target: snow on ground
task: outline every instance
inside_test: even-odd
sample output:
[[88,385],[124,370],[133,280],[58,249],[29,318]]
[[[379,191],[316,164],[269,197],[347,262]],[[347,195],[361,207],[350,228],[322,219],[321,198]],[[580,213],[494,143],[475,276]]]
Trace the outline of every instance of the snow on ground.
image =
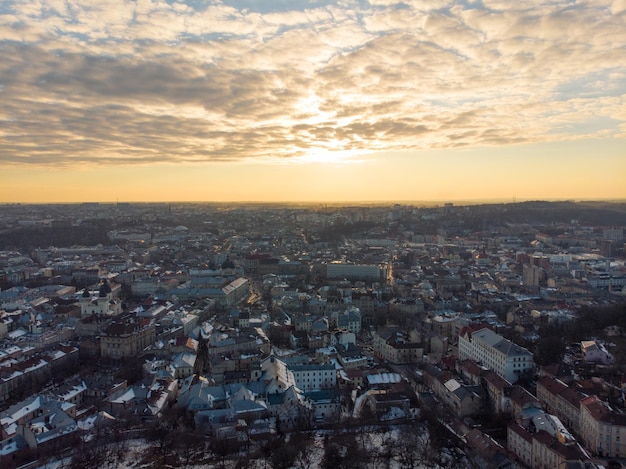
[[[339,431],[319,430],[312,432],[308,440],[306,452],[299,455],[292,465],[292,469],[314,469],[321,468],[328,445],[338,445],[341,456],[349,458],[359,456],[363,458],[361,466],[364,469],[377,469],[382,466],[391,469],[400,469],[408,466],[407,460],[408,452],[412,451],[411,466],[417,468],[445,469],[443,468],[469,469],[473,467],[461,450],[454,448],[445,448],[440,451],[434,450],[428,431],[424,425],[414,423],[403,425],[376,425],[368,427],[345,428]],[[158,453],[157,447],[144,439],[134,439],[108,445],[113,452],[116,460],[108,460],[104,467],[111,469],[140,469],[153,467],[153,462],[146,462],[146,456]],[[188,469],[215,469],[216,467],[235,468],[238,462],[236,457],[227,458],[222,464],[215,460],[211,463],[204,463],[210,457],[210,453],[201,452],[203,463],[192,463],[181,467]],[[36,469],[69,469],[72,460],[71,456],[60,460],[51,460],[46,464],[42,464]],[[251,469],[266,469],[269,462],[260,457],[259,459],[248,460],[247,466]],[[303,437],[292,434],[286,436],[287,444],[292,437]]]

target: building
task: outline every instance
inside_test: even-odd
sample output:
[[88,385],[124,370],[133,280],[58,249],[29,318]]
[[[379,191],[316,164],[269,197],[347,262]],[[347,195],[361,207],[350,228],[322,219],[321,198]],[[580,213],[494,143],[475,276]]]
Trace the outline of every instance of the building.
[[156,338],[155,325],[148,319],[140,319],[133,316],[126,316],[116,320],[107,327],[103,332],[100,343],[102,356],[118,359],[138,356],[140,352],[154,343]]
[[512,422],[507,426],[507,446],[526,466],[541,469],[549,469],[562,467],[566,467],[567,463],[588,462],[589,458],[585,452],[574,440],[565,438],[544,429],[531,432],[519,425],[518,423]]
[[250,328],[237,331],[232,331],[226,332],[214,331],[209,339],[208,346],[208,357],[223,355],[229,355],[260,350],[264,353],[269,353],[270,349],[270,342],[264,331],[260,328]]
[[359,347],[354,344],[340,345],[336,345],[337,355],[337,359],[344,369],[350,369],[366,367],[368,364],[368,356],[364,354],[360,347]]
[[524,265],[522,275],[522,282],[524,286],[535,287],[539,286],[544,277],[543,271],[541,268],[535,265]]
[[377,265],[346,264],[344,263],[330,263],[326,265],[326,275],[328,279],[339,278],[344,278],[350,280],[360,280],[379,281],[384,278],[381,268]]
[[334,388],[337,384],[337,373],[334,365],[307,364],[303,365],[294,365],[288,366],[289,370],[293,375],[297,388],[303,391],[311,391]]
[[339,312],[334,312],[330,315],[334,325],[337,329],[346,330],[356,335],[360,334],[361,328],[361,311],[357,308],[353,307],[345,311]]
[[526,467],[532,467],[533,455],[533,441],[532,434],[515,422],[510,422],[507,427],[507,448],[515,454]]
[[204,276],[195,276],[186,284],[177,288],[173,288],[164,293],[164,297],[175,297],[179,300],[188,300],[202,298],[210,298],[215,301],[215,305],[221,308],[229,308],[248,297],[250,293],[249,282],[246,278],[241,277],[237,278],[228,277]]
[[[87,288],[85,288],[79,302],[80,302],[81,314],[82,317],[94,315],[107,315],[116,316],[122,313],[122,305],[120,300],[114,297],[113,291],[108,282],[105,279],[99,288],[98,295],[93,297]],[[119,289],[118,285],[115,289]]]
[[530,373],[534,370],[533,354],[526,349],[504,338],[486,327],[473,332],[471,328],[465,327],[460,331],[458,347],[460,360],[470,359],[479,363],[483,366],[494,371],[510,383],[515,383],[523,376]]
[[608,405],[603,402],[596,396],[589,396],[581,399],[580,416],[580,436],[586,447],[590,452],[601,457],[607,457],[626,458],[626,415],[615,412]]
[[609,228],[605,228],[602,235],[603,239],[614,241],[616,242],[620,242],[624,240],[624,231],[622,227],[613,227]]
[[197,355],[195,353],[185,352],[180,352],[173,357],[170,365],[170,369],[174,378],[177,379],[183,379],[191,375],[195,372]]
[[400,329],[395,327],[389,327],[373,333],[373,351],[377,357],[395,364],[410,363],[418,363],[422,362],[424,350],[423,343],[414,340]]
[[544,375],[537,382],[536,395],[546,411],[555,415],[569,428],[576,434],[580,434],[580,402],[586,395],[568,386],[561,381],[549,375]]
[[613,363],[612,357],[606,349],[603,344],[595,340],[591,340],[587,341],[581,341],[581,349],[583,356],[584,361],[589,364],[594,364],[609,365]]
[[435,334],[442,337],[454,338],[458,337],[460,326],[460,320],[461,314],[453,311],[442,311],[440,312],[436,311],[424,320],[425,327],[430,329]]
[[329,390],[325,390],[305,392],[304,395],[307,408],[311,408],[313,416],[316,423],[333,422],[337,422],[339,418],[341,406],[339,393],[335,390]]

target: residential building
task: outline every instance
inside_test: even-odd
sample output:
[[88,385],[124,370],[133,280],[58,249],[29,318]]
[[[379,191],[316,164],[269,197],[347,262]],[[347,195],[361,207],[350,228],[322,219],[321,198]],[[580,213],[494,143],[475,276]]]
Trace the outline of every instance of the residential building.
[[340,395],[336,390],[328,389],[329,390],[310,391],[304,393],[305,403],[306,407],[312,409],[313,417],[316,423],[337,422],[339,418],[341,405],[340,404]]
[[389,327],[373,333],[373,352],[380,358],[395,364],[410,363],[421,363],[424,352],[424,345],[405,333],[400,329],[396,327]]
[[474,331],[468,327],[464,327],[460,332],[458,347],[460,360],[471,359],[492,370],[511,383],[515,383],[523,376],[530,373],[534,370],[533,354],[526,349],[497,334],[487,327]]
[[187,377],[192,375],[195,371],[196,365],[196,359],[197,357],[195,353],[185,352],[180,352],[174,356],[171,362],[170,367],[172,374],[175,379],[183,379]]
[[238,331],[233,330],[227,331],[214,331],[209,340],[208,345],[208,354],[210,358],[217,355],[234,354],[243,352],[260,350],[264,353],[269,353],[270,349],[270,341],[262,329],[257,327]]
[[596,396],[589,396],[581,399],[580,416],[580,436],[586,447],[592,454],[604,457],[626,458],[626,415],[615,411],[602,401]]
[[529,432],[516,422],[510,422],[507,427],[507,448],[515,454],[526,467],[532,467],[533,461],[533,441],[532,434]]
[[580,403],[587,395],[568,386],[563,382],[552,376],[548,375],[543,375],[537,382],[536,395],[546,411],[557,416],[568,428],[576,434],[580,434]]
[[345,311],[338,312],[334,312],[331,314],[331,318],[336,328],[342,330],[346,330],[356,335],[360,334],[361,328],[361,313],[357,307],[353,307]]
[[590,340],[581,342],[581,347],[583,358],[586,363],[593,364],[607,365],[612,364],[613,360],[611,355],[606,349],[602,343],[596,340]]
[[562,467],[568,463],[589,462],[589,456],[577,442],[558,417],[542,411],[527,413],[526,419],[520,419],[516,422],[510,423],[507,428],[507,443],[508,449],[515,453],[524,463],[530,467],[542,469],[548,469]]
[[481,386],[471,385],[464,385],[457,380],[448,372],[431,365],[427,365],[423,372],[424,379],[426,384],[432,391],[454,414],[457,418],[461,418],[478,415],[483,409],[485,391]]
[[297,388],[305,392],[333,388],[337,385],[337,372],[334,365],[307,364],[303,365],[288,365],[288,369],[293,375]]

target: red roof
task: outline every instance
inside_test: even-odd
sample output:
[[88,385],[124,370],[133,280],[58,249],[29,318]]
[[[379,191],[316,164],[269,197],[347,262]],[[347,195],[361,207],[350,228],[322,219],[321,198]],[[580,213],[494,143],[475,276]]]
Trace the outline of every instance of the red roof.
[[470,335],[478,331],[486,328],[492,330],[494,329],[488,324],[482,323],[478,323],[476,324],[472,324],[465,326],[460,329],[459,336]]

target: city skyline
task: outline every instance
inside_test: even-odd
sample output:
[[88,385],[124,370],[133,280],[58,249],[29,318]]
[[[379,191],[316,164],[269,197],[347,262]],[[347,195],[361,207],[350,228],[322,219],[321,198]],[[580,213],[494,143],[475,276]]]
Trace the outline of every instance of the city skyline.
[[225,0],[149,1],[120,0],[113,2],[8,0],[0,6],[0,203],[153,201],[318,202],[626,199],[626,1],[410,1],[330,2]]

